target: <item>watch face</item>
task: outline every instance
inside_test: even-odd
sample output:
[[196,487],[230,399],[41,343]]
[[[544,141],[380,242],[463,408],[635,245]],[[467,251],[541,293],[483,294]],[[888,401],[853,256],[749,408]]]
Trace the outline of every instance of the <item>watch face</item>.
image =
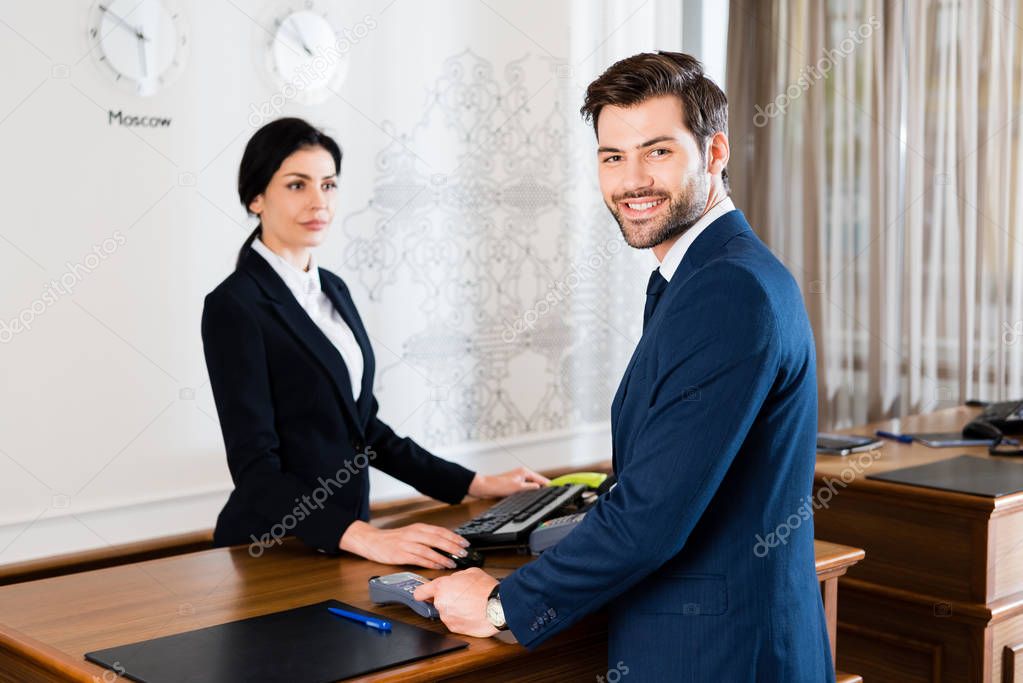
[[495,628],[504,628],[506,624],[503,608],[500,598],[496,597],[488,600],[486,608],[486,612],[488,620]]

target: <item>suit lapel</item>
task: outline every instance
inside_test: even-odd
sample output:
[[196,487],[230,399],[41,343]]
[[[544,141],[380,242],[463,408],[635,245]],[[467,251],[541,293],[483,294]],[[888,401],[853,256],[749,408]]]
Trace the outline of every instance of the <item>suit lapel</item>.
[[626,388],[637,358],[643,346],[643,342],[646,337],[645,333],[635,348],[625,371],[619,385],[612,403],[612,433],[614,433],[621,410],[626,394]]
[[643,337],[634,349],[632,356],[620,382],[612,402],[611,413],[612,457],[612,469],[616,474],[619,470],[618,427],[626,394],[626,388],[638,355],[639,355],[643,344]]
[[249,252],[242,265],[255,280],[267,296],[276,312],[295,334],[296,338],[307,348],[323,367],[334,384],[352,426],[362,436],[364,421],[359,418],[359,412],[355,403],[348,371],[338,351],[297,302],[286,285],[261,255]]

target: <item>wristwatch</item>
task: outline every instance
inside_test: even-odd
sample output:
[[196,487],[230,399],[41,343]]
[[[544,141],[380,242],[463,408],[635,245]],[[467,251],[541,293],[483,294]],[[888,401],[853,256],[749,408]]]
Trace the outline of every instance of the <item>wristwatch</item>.
[[491,625],[501,631],[508,629],[499,592],[500,584],[496,584],[490,594],[486,604],[486,616]]

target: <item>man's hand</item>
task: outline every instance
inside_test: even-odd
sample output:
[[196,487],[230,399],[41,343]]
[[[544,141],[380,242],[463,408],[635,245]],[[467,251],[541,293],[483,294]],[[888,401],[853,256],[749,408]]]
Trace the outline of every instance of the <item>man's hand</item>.
[[499,631],[487,620],[486,607],[488,597],[496,584],[497,580],[479,568],[471,568],[441,577],[415,588],[414,597],[418,600],[432,600],[443,622],[451,632],[476,637],[490,637]]
[[549,479],[525,467],[521,467],[504,473],[495,475],[486,475],[476,474],[469,487],[468,495],[478,498],[485,498],[504,497],[523,490],[537,489],[548,484]]

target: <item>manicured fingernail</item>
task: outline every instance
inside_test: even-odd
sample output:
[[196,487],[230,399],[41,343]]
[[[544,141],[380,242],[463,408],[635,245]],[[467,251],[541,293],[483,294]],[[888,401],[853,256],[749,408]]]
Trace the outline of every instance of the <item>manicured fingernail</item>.
[[445,564],[447,568],[452,569],[456,568],[456,566],[457,566],[455,562],[450,560],[445,563]]
[[467,547],[471,544],[470,543],[467,539],[463,538],[460,538],[459,542],[463,547]]
[[459,551],[458,554],[460,557],[464,557],[468,555],[467,550],[463,549]]

